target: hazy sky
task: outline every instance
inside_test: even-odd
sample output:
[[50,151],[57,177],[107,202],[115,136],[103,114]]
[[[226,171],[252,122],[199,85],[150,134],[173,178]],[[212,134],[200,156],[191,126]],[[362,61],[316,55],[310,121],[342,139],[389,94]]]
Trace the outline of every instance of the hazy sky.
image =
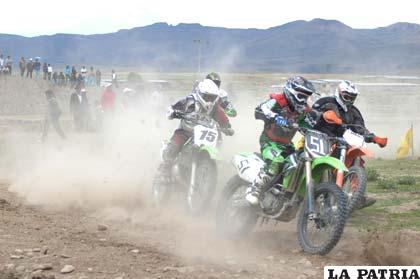
[[344,0],[265,0],[253,1],[213,0],[209,1],[187,0],[119,0],[109,1],[87,0],[71,0],[67,1],[47,0],[36,1],[30,0],[14,0],[1,2],[0,8],[2,23],[0,27],[0,33],[16,34],[28,36],[45,35],[60,33],[71,33],[86,34],[115,32],[120,29],[127,29],[159,22],[166,22],[170,24],[187,23],[199,23],[203,25],[214,26],[244,28],[266,28],[279,25],[299,19],[310,20],[314,18],[337,19],[354,28],[373,28],[388,25],[400,21],[416,23],[420,23],[420,0]]

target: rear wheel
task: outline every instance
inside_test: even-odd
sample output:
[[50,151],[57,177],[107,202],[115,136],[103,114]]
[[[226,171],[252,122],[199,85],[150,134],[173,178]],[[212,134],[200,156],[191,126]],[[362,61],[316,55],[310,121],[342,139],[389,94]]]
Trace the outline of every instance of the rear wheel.
[[298,221],[298,240],[303,250],[308,253],[315,254],[324,255],[330,252],[338,242],[342,235],[347,217],[347,213],[346,198],[343,192],[334,183],[319,183],[314,190],[314,216],[311,216],[308,207],[308,202],[306,198],[303,208],[301,210]]
[[214,195],[217,182],[217,167],[215,161],[210,158],[207,154],[203,154],[197,161],[196,165],[195,176],[195,184],[193,187],[189,186],[187,194],[187,209],[190,214],[197,216],[203,213],[208,207]]
[[367,176],[364,168],[357,166],[353,166],[349,168],[349,172],[345,175],[344,180],[343,188],[342,188],[345,193],[347,197],[347,206],[349,214],[353,212],[364,196],[367,184]]
[[231,239],[238,239],[247,235],[255,225],[258,218],[256,211],[245,199],[245,192],[249,186],[249,182],[245,181],[237,175],[229,180],[221,195],[221,197],[217,207],[216,216],[216,225],[219,232],[225,237]]

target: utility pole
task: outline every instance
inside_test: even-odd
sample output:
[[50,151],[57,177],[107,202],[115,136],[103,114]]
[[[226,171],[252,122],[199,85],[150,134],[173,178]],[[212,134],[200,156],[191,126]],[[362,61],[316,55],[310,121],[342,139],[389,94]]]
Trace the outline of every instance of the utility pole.
[[200,76],[201,72],[201,64],[202,48],[202,44],[204,43],[208,44],[208,41],[204,41],[200,39],[197,39],[193,40],[193,42],[198,44],[198,70],[197,72]]

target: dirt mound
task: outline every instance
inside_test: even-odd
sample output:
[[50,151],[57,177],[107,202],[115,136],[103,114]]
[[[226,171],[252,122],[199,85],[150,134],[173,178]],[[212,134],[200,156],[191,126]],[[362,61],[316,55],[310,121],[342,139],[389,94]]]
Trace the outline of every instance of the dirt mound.
[[414,232],[406,232],[398,234],[394,232],[385,232],[375,231],[368,236],[364,247],[364,251],[370,265],[414,265],[419,263],[420,259],[417,248],[418,246],[419,248],[420,240]]

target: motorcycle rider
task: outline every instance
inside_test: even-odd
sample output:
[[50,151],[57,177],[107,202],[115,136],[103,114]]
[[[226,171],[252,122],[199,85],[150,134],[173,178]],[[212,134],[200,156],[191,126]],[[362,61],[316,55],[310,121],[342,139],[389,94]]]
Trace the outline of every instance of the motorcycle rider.
[[235,117],[237,116],[237,112],[232,103],[228,98],[228,94],[224,89],[220,88],[221,84],[221,80],[220,75],[214,72],[210,72],[212,73],[207,74],[206,79],[210,79],[211,80],[218,86],[219,90],[220,103],[221,107],[224,109],[225,114],[230,117]]
[[271,93],[269,100],[265,101],[258,106],[255,111],[255,118],[264,121],[264,129],[260,137],[260,146],[262,157],[265,162],[265,167],[261,169],[254,181],[246,191],[246,200],[251,204],[256,206],[259,202],[259,197],[263,187],[283,168],[286,157],[294,152],[294,147],[292,141],[297,129],[289,126],[293,123],[304,124],[305,115],[309,110],[307,103],[309,97],[316,92],[315,88],[312,83],[303,77],[299,76],[295,76],[287,80],[282,93]]
[[[322,97],[313,104],[311,113],[307,116],[308,123],[316,129],[326,133],[331,136],[342,137],[346,129],[346,128],[340,125],[328,123],[321,116],[323,112],[331,110],[335,112],[339,118],[341,118],[344,124],[360,125],[347,127],[357,134],[364,135],[365,141],[369,143],[371,142],[376,143],[382,148],[386,146],[386,142],[377,137],[374,133],[366,133],[365,123],[361,113],[354,104],[359,92],[355,85],[351,81],[345,80],[340,82],[335,92],[334,96],[330,96]],[[365,196],[362,201],[358,208],[363,208],[372,205],[376,202],[376,199]]]
[[197,88],[186,97],[180,100],[173,105],[169,107],[167,114],[168,119],[180,118],[181,120],[179,127],[174,132],[169,143],[166,146],[162,153],[162,162],[158,169],[159,176],[163,183],[166,183],[170,181],[170,171],[173,162],[181,150],[186,141],[192,136],[193,128],[188,122],[182,119],[182,115],[201,114],[208,115],[218,122],[224,133],[229,136],[233,135],[234,132],[219,102],[219,89],[213,81],[209,79],[205,79],[198,84]]

